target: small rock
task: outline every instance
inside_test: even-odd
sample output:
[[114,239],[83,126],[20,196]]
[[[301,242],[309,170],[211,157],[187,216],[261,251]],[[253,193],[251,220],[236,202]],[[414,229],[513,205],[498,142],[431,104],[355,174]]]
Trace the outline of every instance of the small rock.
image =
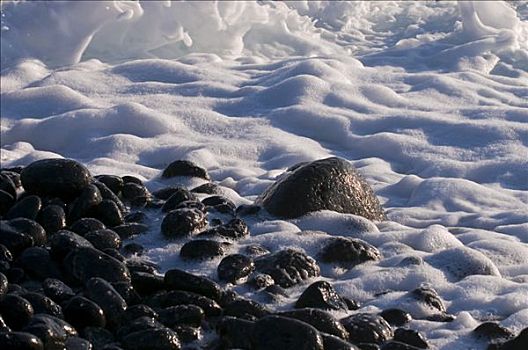
[[69,222],[74,222],[80,218],[88,216],[103,200],[100,192],[98,188],[94,185],[87,185],[83,190],[79,196],[72,202],[69,208],[68,217]]
[[114,201],[108,199],[104,199],[96,206],[94,211],[98,219],[102,222],[107,226],[111,227],[120,225],[124,223],[124,220],[121,209],[119,207]]
[[70,226],[70,230],[82,236],[89,232],[104,229],[107,227],[99,220],[94,218],[81,218],[75,222]]
[[178,350],[182,348],[177,334],[172,330],[165,328],[159,328],[157,329],[149,329],[143,330],[129,334],[125,337],[123,339],[121,343],[126,350]]
[[148,231],[150,229],[147,225],[139,223],[126,223],[121,225],[113,227],[112,230],[118,234],[122,239],[127,239],[144,233]]
[[42,206],[42,203],[40,197],[33,195],[29,195],[20,200],[13,205],[5,215],[5,219],[26,218],[31,220],[35,220]]
[[93,346],[95,350],[99,349],[103,349],[105,345],[113,343],[115,341],[114,337],[111,332],[103,328],[99,327],[85,327],[84,329],[80,330],[80,332],[83,338],[88,340]]
[[187,201],[191,201],[195,200],[195,196],[192,193],[185,189],[180,187],[181,188],[176,188],[172,194],[166,201],[162,207],[162,211],[164,212],[168,212],[175,209],[182,203]]
[[253,331],[254,323],[255,322],[228,316],[222,318],[216,327],[216,331],[219,335],[221,339],[221,347],[228,349],[251,349],[251,340],[250,336]]
[[71,336],[76,336],[77,334],[76,330],[69,324],[63,320],[46,314],[39,314],[34,316],[23,330],[25,332],[31,333],[40,338],[44,345],[45,349],[64,349],[66,340]]
[[75,296],[66,303],[63,309],[65,320],[78,329],[82,329],[86,327],[105,327],[106,323],[105,315],[101,307],[94,302],[82,296]]
[[446,310],[442,300],[436,291],[430,287],[422,286],[410,292],[411,296],[417,300],[424,303],[432,308],[436,309],[444,314]]
[[425,349],[429,347],[425,339],[419,332],[415,330],[402,328],[395,329],[393,340],[397,341],[411,345],[418,348]]
[[359,239],[355,239],[342,237],[336,237],[334,238],[330,238],[327,243],[319,254],[319,258],[326,263],[337,263],[342,266],[349,268],[367,261],[375,261],[380,259],[381,255],[377,248]]
[[331,284],[325,281],[318,281],[311,284],[301,295],[294,306],[297,308],[316,308],[330,310],[348,310],[348,306],[341,296],[340,297]]
[[402,326],[406,324],[412,320],[412,319],[411,315],[407,312],[400,309],[397,309],[393,308],[391,309],[387,309],[381,312],[380,315],[381,316],[390,324],[396,326]]
[[514,335],[510,330],[494,322],[486,322],[481,324],[472,331],[474,335],[479,338],[486,338],[489,340],[503,339],[507,339],[513,337]]
[[188,176],[202,178],[208,181],[210,178],[206,170],[198,166],[194,163],[190,161],[186,160],[176,160],[168,165],[165,169],[162,174],[162,178],[169,178],[179,176]]
[[[358,350],[360,349],[342,339],[333,335],[322,333],[324,349],[327,350]],[[361,350],[365,349],[361,348]]]
[[121,324],[127,324],[136,319],[145,316],[151,318],[158,319],[159,315],[153,309],[148,306],[143,304],[133,305],[128,307],[123,314],[121,318]]
[[358,313],[342,319],[341,322],[345,328],[349,333],[349,340],[356,344],[363,343],[369,343],[380,344],[392,338],[393,332],[389,324],[380,316],[372,314],[362,313]]
[[302,350],[300,349],[313,350],[323,350],[323,342],[322,337],[316,329],[308,324],[294,319],[277,316],[265,316],[255,323],[252,335],[252,349],[258,350],[281,349]]
[[143,181],[137,177],[129,175],[124,175],[126,176],[122,176],[122,181],[123,179],[124,184],[131,183],[137,184],[139,185],[143,185]]
[[34,309],[29,301],[22,297],[14,294],[7,294],[0,303],[0,313],[5,322],[8,326],[16,331],[21,330],[24,326],[28,324],[34,313]]
[[267,274],[255,274],[247,283],[257,289],[267,288],[268,287],[274,285],[275,282],[271,276]]
[[240,219],[236,218],[231,220],[227,223],[223,225],[219,225],[214,227],[199,234],[199,236],[205,237],[206,236],[218,236],[235,240],[243,238],[249,236],[249,230],[246,223]]
[[197,240],[192,240],[184,244],[181,248],[180,252],[180,256],[185,259],[199,259],[197,260],[210,259],[219,256],[225,255],[227,249],[230,244],[226,242],[220,242],[211,240],[199,239],[195,239]]
[[303,309],[295,310],[280,313],[279,315],[286,317],[294,318],[311,325],[321,332],[336,336],[344,340],[348,339],[348,333],[342,324],[336,319],[328,312],[318,309],[308,308]]
[[272,312],[259,303],[255,301],[247,299],[238,298],[233,301],[227,304],[224,308],[224,315],[229,316],[252,320],[261,318],[270,314]]
[[42,287],[45,295],[57,303],[60,304],[67,300],[75,296],[75,294],[72,289],[63,282],[57,279],[49,278],[42,283]]
[[0,174],[0,190],[5,192],[10,195],[13,200],[17,200],[17,187],[10,176],[7,175],[3,170]]
[[98,181],[102,183],[112,191],[115,195],[119,195],[119,194],[122,190],[124,183],[123,179],[121,177],[114,175],[99,175],[95,177]]
[[86,234],[84,237],[87,240],[96,248],[100,250],[109,248],[114,249],[119,249],[121,245],[121,238],[117,233],[112,230],[108,229],[102,229],[100,230],[92,231]]
[[204,213],[195,209],[176,209],[178,210],[173,210],[168,213],[163,220],[161,226],[161,231],[163,235],[169,238],[174,238],[188,236],[205,228],[207,224]]
[[254,244],[250,244],[252,245],[248,245],[245,249],[245,251],[249,256],[256,257],[264,255],[270,254],[270,251],[264,247]]
[[200,327],[204,319],[205,315],[204,311],[199,307],[195,305],[179,305],[177,306],[171,306],[160,310],[158,314],[159,314],[159,321],[169,328],[173,328],[177,325],[186,325],[196,327]]
[[120,318],[126,309],[127,305],[125,301],[109,282],[101,278],[90,278],[86,283],[85,292],[86,297],[98,304],[104,312],[107,321],[110,326],[119,324]]
[[22,267],[24,271],[28,276],[37,280],[42,281],[48,278],[62,278],[62,274],[58,265],[52,259],[47,249],[39,247],[33,247],[25,249],[16,262]]
[[207,317],[212,317],[219,316],[222,312],[222,310],[218,303],[212,299],[196,293],[179,290],[174,290],[166,293],[161,293],[149,299],[148,304],[154,307],[164,307],[180,305],[195,305],[200,307],[204,312]]
[[140,244],[136,243],[132,242],[134,243],[129,243],[123,246],[123,254],[128,257],[132,256],[133,255],[141,256],[145,252],[145,248]]
[[220,263],[217,268],[217,273],[220,280],[235,284],[239,283],[243,283],[248,277],[255,269],[254,263],[252,259],[241,254],[233,254],[225,257]]
[[73,232],[65,230],[60,230],[54,234],[51,238],[49,243],[50,247],[50,254],[55,260],[60,261],[67,255],[74,250],[80,248],[93,248],[93,245],[88,240],[81,236]]
[[259,213],[261,209],[261,207],[257,205],[241,205],[236,209],[235,214],[238,216],[250,216],[255,215]]
[[85,282],[94,277],[100,277],[109,282],[130,282],[130,274],[127,268],[123,263],[108,255],[93,248],[82,247],[71,252],[64,258],[64,269],[68,276],[75,281]]
[[135,290],[142,295],[147,295],[152,294],[164,288],[164,280],[163,276],[161,276],[146,272],[131,271],[132,284]]
[[307,279],[312,277],[316,277],[320,275],[320,269],[313,258],[310,257],[300,251],[292,249],[286,249],[273,254],[261,257],[255,260],[256,270],[262,273],[269,274],[274,279],[275,283],[282,287],[287,288],[302,282]]
[[21,173],[21,181],[24,188],[28,193],[46,196],[65,198],[73,198],[80,194],[85,187],[89,185],[92,178],[87,168],[75,161],[67,159],[44,159],[32,163],[23,169]]
[[33,334],[25,332],[0,332],[0,349],[19,350],[44,350],[43,344],[41,340]]
[[79,337],[73,336],[72,337],[68,337],[65,343],[65,350],[92,350],[92,344],[87,340]]
[[33,246],[34,242],[32,237],[26,234],[19,232],[14,228],[7,223],[7,221],[0,220],[0,244],[10,251],[13,255],[18,256],[21,252],[30,247]]
[[51,235],[60,230],[64,229],[66,226],[66,215],[64,210],[61,206],[52,204],[44,207],[40,212],[38,218],[38,222],[45,230],[48,235]]
[[5,191],[0,189],[0,216],[4,215],[5,213],[9,211],[11,207],[15,204],[15,198],[10,194]]
[[146,222],[148,218],[146,214],[140,211],[136,211],[128,214],[124,217],[124,221],[128,223],[144,223]]
[[131,182],[127,183],[125,183],[123,187],[121,192],[123,200],[130,202],[134,201],[138,198],[146,198],[150,197],[150,194],[148,190],[144,185]]
[[29,235],[33,240],[33,244],[36,246],[43,246],[47,240],[47,236],[45,231],[42,226],[37,223],[36,221],[24,218],[18,218],[9,220],[9,225],[17,231]]
[[165,285],[169,289],[187,291],[197,293],[217,301],[222,297],[222,289],[218,284],[208,278],[191,274],[179,269],[171,269],[166,272],[164,278]]

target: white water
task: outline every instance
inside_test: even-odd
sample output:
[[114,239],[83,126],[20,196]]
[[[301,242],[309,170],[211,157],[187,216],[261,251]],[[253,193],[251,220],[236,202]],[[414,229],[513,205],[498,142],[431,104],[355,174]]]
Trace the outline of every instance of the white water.
[[[403,294],[425,282],[435,287],[457,319],[451,323],[413,321],[410,326],[423,332],[435,349],[482,347],[468,333],[482,321],[495,318],[515,333],[528,326],[528,2],[340,2],[328,1],[260,2],[193,2],[59,1],[53,2],[2,2],[1,145],[2,166],[25,164],[37,159],[58,156],[74,158],[87,163],[93,173],[134,174],[144,178],[152,190],[171,183],[159,179],[160,171],[174,159],[189,159],[206,168],[236,204],[249,203],[286,168],[298,162],[336,155],[349,159],[364,174],[387,210],[389,221],[377,223],[349,215],[323,212],[288,222],[264,218],[250,222],[252,237],[233,248],[233,253],[254,242],[274,250],[294,245],[314,256],[326,234],[297,235],[300,230],[322,230],[329,234],[359,237],[379,247],[385,259],[343,271],[322,265],[323,273],[343,295],[360,300],[366,309],[405,306],[418,317],[432,311],[419,309]],[[137,239],[149,247],[149,257],[166,268],[183,264],[178,257],[180,244],[162,240],[156,221],[150,234]],[[183,266],[212,277],[219,260]],[[423,257],[424,265],[399,267],[400,260],[409,255]],[[305,286],[300,286],[274,308],[288,308]],[[472,274],[485,266],[492,276]],[[388,290],[394,291],[379,297],[373,295]]]

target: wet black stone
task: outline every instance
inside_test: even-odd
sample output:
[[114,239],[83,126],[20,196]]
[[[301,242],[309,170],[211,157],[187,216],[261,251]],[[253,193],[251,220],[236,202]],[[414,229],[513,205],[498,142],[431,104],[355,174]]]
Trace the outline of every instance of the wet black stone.
[[95,185],[92,184],[85,187],[79,196],[73,201],[69,207],[68,214],[68,221],[73,223],[80,218],[90,216],[90,213],[101,203],[103,199],[99,190]]
[[205,277],[194,275],[179,269],[171,269],[166,272],[164,278],[165,285],[169,289],[187,291],[197,293],[217,301],[220,300],[222,293],[221,287],[215,282]]
[[50,249],[50,255],[59,262],[67,255],[74,250],[80,248],[90,248],[94,246],[88,240],[81,236],[73,232],[65,230],[60,230],[53,235],[50,239],[49,243]]
[[218,316],[222,313],[222,309],[217,302],[212,299],[196,293],[178,290],[174,290],[166,293],[161,292],[151,298],[147,299],[147,304],[153,307],[164,307],[180,305],[195,305],[200,307],[204,312],[207,317]]
[[1,301],[6,294],[7,294],[8,290],[8,280],[6,276],[2,273],[0,273],[0,299]]
[[418,348],[425,349],[429,347],[427,343],[422,334],[415,330],[402,328],[399,328],[394,331],[394,335],[393,340],[401,342],[417,347]]
[[204,213],[195,209],[178,209],[169,212],[162,221],[161,227],[161,231],[163,235],[169,238],[174,238],[187,236],[199,231],[206,227],[207,223]]
[[8,212],[11,207],[15,204],[15,200],[13,196],[5,191],[1,190],[0,191],[0,216],[4,215],[7,211]]
[[257,205],[240,205],[240,206],[236,208],[235,214],[238,216],[248,216],[255,215],[259,213],[261,209],[261,207]]
[[341,322],[349,334],[349,341],[355,344],[364,343],[371,343],[380,344],[392,338],[393,332],[389,324],[380,316],[372,314],[362,313],[358,313],[342,319]]
[[144,316],[133,320],[126,324],[124,324],[115,332],[118,339],[121,339],[132,333],[143,330],[148,329],[165,328],[164,325],[157,321],[156,319]]
[[96,179],[110,189],[114,194],[119,195],[119,194],[122,190],[124,183],[123,179],[121,177],[114,175],[99,175],[94,177],[96,178]]
[[271,310],[267,309],[264,305],[252,300],[239,298],[227,304],[224,308],[224,315],[236,317],[251,320],[258,319],[271,314]]
[[134,183],[139,185],[143,185],[143,181],[137,177],[129,175],[124,175],[126,176],[122,176],[122,181],[123,179],[124,184],[130,183]]
[[68,301],[64,306],[63,311],[65,320],[79,330],[85,327],[105,327],[106,323],[105,315],[101,307],[94,302],[82,296],[75,296]]
[[43,344],[41,340],[33,334],[25,332],[0,332],[0,349],[13,350],[44,350]]
[[266,288],[275,284],[275,282],[271,276],[267,274],[255,274],[248,280],[248,284],[253,287],[257,289],[259,289]]
[[331,284],[325,281],[318,281],[311,284],[300,296],[295,305],[296,308],[315,308],[331,310],[348,310],[348,307],[344,299],[336,292]]
[[68,337],[77,335],[76,330],[69,324],[65,321],[49,315],[43,314],[40,314],[33,316],[28,324],[23,330],[25,332],[32,333],[41,339],[44,345],[45,349],[63,349],[66,341]]
[[74,336],[72,337],[68,337],[65,343],[65,350],[92,350],[92,345],[88,340],[78,337]]
[[195,209],[200,211],[205,212],[205,206],[200,202],[196,200],[190,200],[188,201],[184,201],[178,204],[175,208],[176,209]]
[[342,297],[342,298],[345,302],[347,306],[348,310],[352,311],[357,310],[361,307],[360,303],[357,301],[346,297]]
[[217,268],[217,273],[220,280],[235,284],[242,282],[255,270],[255,266],[253,260],[249,257],[245,256],[241,254],[233,254],[225,257],[220,263]]
[[236,218],[231,220],[225,224],[216,226],[199,234],[200,237],[216,236],[236,240],[249,236],[249,230],[247,225],[242,219]]
[[144,254],[145,248],[140,244],[136,243],[132,242],[134,243],[129,243],[123,246],[122,250],[124,255],[128,257],[135,255],[140,256]]
[[121,246],[121,238],[117,233],[112,230],[108,229],[103,229],[101,230],[91,231],[83,237],[90,242],[97,249],[101,250],[109,248],[114,249],[119,249]]
[[393,308],[391,309],[387,309],[381,312],[380,315],[381,316],[390,324],[396,326],[402,326],[406,324],[412,320],[412,319],[411,315],[407,312],[400,309]]
[[336,336],[344,340],[348,339],[348,333],[342,324],[330,313],[319,309],[307,308],[303,309],[295,310],[279,313],[278,315],[297,319],[311,325],[321,332]]
[[497,323],[493,322],[486,322],[481,324],[473,330],[473,335],[479,338],[485,338],[489,340],[503,339],[507,339],[513,337],[514,335],[510,330],[504,327]]
[[33,292],[26,292],[20,295],[30,302],[33,308],[35,314],[47,314],[59,318],[63,318],[62,307],[56,303],[51,299],[39,293]]
[[99,327],[86,327],[80,330],[80,333],[83,338],[88,340],[93,346],[94,350],[102,349],[105,345],[113,343],[115,341],[114,337],[112,333],[106,329]]
[[93,218],[81,218],[75,222],[70,226],[70,230],[82,236],[89,232],[101,229],[105,229],[106,227],[100,220]]
[[52,204],[44,207],[40,212],[38,218],[38,222],[45,230],[48,235],[51,235],[60,230],[66,228],[66,215],[64,210],[61,206]]
[[33,308],[30,302],[24,298],[18,295],[12,294],[7,294],[0,302],[0,313],[6,324],[11,328],[16,331],[21,330],[30,320],[33,316],[34,312]]
[[132,284],[135,290],[142,295],[152,294],[164,288],[164,278],[165,277],[146,272],[131,271]]
[[[408,344],[403,342],[392,340],[385,343],[381,346],[382,347],[377,349],[386,350],[414,350],[421,349]],[[363,345],[362,348],[363,350]]]
[[148,306],[143,304],[133,305],[128,307],[123,314],[121,318],[121,324],[127,324],[136,319],[142,317],[148,317],[158,319],[159,315],[152,308]]
[[33,162],[22,170],[21,175],[21,181],[25,190],[29,193],[47,196],[54,196],[62,198],[73,198],[80,194],[85,187],[91,182],[92,178],[87,168],[75,161],[67,159],[46,159]]
[[169,186],[152,192],[153,197],[154,197],[161,200],[168,200],[173,194],[184,188],[177,186]]
[[146,222],[148,218],[146,214],[140,211],[136,211],[128,214],[124,217],[124,221],[128,223],[144,223]]
[[116,249],[112,248],[106,248],[102,250],[102,252],[108,255],[121,262],[126,262],[126,258]]
[[21,199],[14,204],[5,215],[5,219],[26,218],[32,220],[36,219],[42,206],[42,202],[39,196],[34,195],[30,195]]
[[109,282],[101,278],[92,278],[87,281],[84,291],[85,296],[99,305],[104,312],[107,322],[110,326],[114,325],[115,326],[119,324],[120,318],[126,309],[127,305],[125,301],[122,297]]
[[200,337],[200,332],[198,328],[190,327],[192,326],[181,325],[177,325],[173,327],[173,329],[176,333],[177,334],[180,341],[181,342],[185,344],[188,343],[193,342],[199,339]]
[[0,190],[4,191],[7,193],[15,200],[17,199],[17,190],[16,192],[17,187],[10,176],[8,176],[5,172],[1,172],[0,175]]
[[13,257],[11,253],[7,247],[1,244],[0,245],[0,261],[9,262],[13,261]]
[[151,195],[150,194],[145,186],[137,183],[129,182],[130,183],[125,183],[123,187],[121,192],[123,200],[130,202],[134,201],[137,198],[147,198]]
[[159,310],[159,321],[169,328],[173,328],[177,325],[186,325],[196,327],[200,327],[205,317],[204,311],[199,307],[195,305],[180,305],[176,306],[172,306]]
[[9,225],[7,221],[0,220],[0,244],[6,247],[14,256],[18,256],[21,252],[30,247],[33,246],[34,242],[33,238],[27,234],[19,232],[13,227]]
[[126,211],[126,207],[121,200],[118,195],[119,191],[118,193],[116,193],[110,189],[107,185],[99,181],[94,181],[93,183],[99,190],[104,201],[105,200],[109,200],[115,203],[119,209],[120,211],[124,213]]
[[253,244],[246,246],[245,249],[245,253],[249,255],[250,256],[255,257],[265,255],[270,253],[270,251],[264,247],[259,245]]
[[158,265],[154,263],[144,260],[127,260],[126,263],[127,268],[131,271],[140,272],[156,273],[160,269]]
[[426,317],[425,319],[429,321],[436,322],[451,322],[455,320],[456,319],[454,315],[452,315],[445,313],[439,313],[441,314],[436,314]]
[[156,329],[148,329],[132,333],[123,338],[121,343],[126,350],[177,350],[181,349],[181,344],[177,335],[174,331],[166,328],[160,328]]
[[274,279],[275,283],[282,287],[287,288],[302,282],[311,277],[316,277],[320,275],[320,269],[313,258],[298,250],[290,249],[286,249],[273,254],[261,257],[255,260],[256,270],[262,273],[269,274]]
[[50,255],[47,249],[39,247],[32,247],[23,251],[23,252],[17,260],[17,264],[21,267],[28,276],[34,279],[41,281],[45,280],[47,278],[62,278],[62,274],[59,266],[56,262],[52,260]]
[[190,161],[186,160],[176,160],[168,165],[165,169],[162,174],[162,178],[169,178],[179,176],[186,176],[197,177],[202,178],[208,181],[210,178],[206,170],[198,166],[194,163]]
[[257,199],[256,204],[264,206],[269,213],[283,218],[295,218],[311,212],[325,209],[345,213],[349,213],[365,217],[372,220],[383,220],[385,216],[377,198],[368,184],[352,165],[346,160],[334,157],[315,161],[304,165],[286,174],[273,184]]
[[410,295],[417,300],[424,303],[432,308],[439,310],[441,312],[445,312],[446,310],[442,300],[434,288],[422,286],[410,292]]
[[318,331],[313,327],[303,322],[289,318],[277,316],[266,316],[255,323],[252,335],[252,349],[258,350],[263,349],[297,349],[323,350],[323,343],[322,338]]
[[34,246],[41,246],[45,244],[47,240],[47,236],[45,231],[42,226],[37,223],[36,221],[25,218],[18,218],[9,220],[9,225],[17,231],[28,235],[32,237]]
[[60,304],[76,295],[70,287],[60,280],[51,278],[47,278],[42,284],[42,287],[45,295],[57,303]]
[[166,201],[162,207],[162,211],[164,212],[168,212],[175,209],[182,203],[188,201],[192,201],[196,199],[194,195],[189,191],[183,188],[177,188]]
[[229,206],[234,209],[236,208],[236,207],[233,202],[226,198],[222,196],[218,195],[214,195],[203,199],[202,202],[205,206],[212,207],[219,205],[227,204]]
[[17,283],[15,284],[20,284],[26,281],[26,275],[23,269],[18,267],[12,267],[7,271],[6,272],[6,277],[7,277],[10,284]]
[[85,282],[94,277],[100,277],[109,282],[130,282],[130,274],[127,268],[123,263],[108,255],[93,248],[80,248],[71,252],[65,257],[63,266],[68,277],[74,281]]
[[107,226],[111,227],[120,225],[124,223],[124,219],[122,213],[122,212],[118,206],[115,202],[111,200],[106,199],[99,203],[94,210],[95,216],[102,222]]
[[142,298],[134,288],[131,283],[125,282],[115,282],[111,284],[114,288],[125,301],[126,303],[131,305],[136,304],[142,302]]
[[380,259],[381,255],[377,248],[362,240],[342,237],[337,237],[333,238],[330,238],[319,254],[319,258],[322,262],[329,263],[336,263],[339,265],[349,268],[367,261],[375,261]]
[[149,227],[145,224],[139,223],[124,223],[124,224],[117,226],[116,226],[111,229],[115,232],[123,239],[131,238],[131,237],[142,234],[148,231]]
[[225,316],[217,323],[216,330],[217,334],[220,336],[221,342],[221,347],[225,349],[252,349],[251,340],[250,336],[253,332],[254,322],[229,316]]
[[508,341],[502,344],[501,350],[523,350],[526,348],[526,344],[528,344],[528,328],[524,328],[515,338]]
[[185,259],[202,260],[207,259],[211,259],[215,257],[225,255],[227,249],[230,243],[224,242],[220,242],[211,240],[199,239],[195,239],[197,240],[192,240],[184,244],[181,248],[180,252],[180,256]]
[[320,333],[323,339],[323,345],[325,350],[357,350],[360,348],[358,348],[352,344],[336,336],[324,333]]
[[198,186],[192,189],[191,192],[195,193],[214,194],[218,193],[219,191],[219,186],[213,183],[209,182]]

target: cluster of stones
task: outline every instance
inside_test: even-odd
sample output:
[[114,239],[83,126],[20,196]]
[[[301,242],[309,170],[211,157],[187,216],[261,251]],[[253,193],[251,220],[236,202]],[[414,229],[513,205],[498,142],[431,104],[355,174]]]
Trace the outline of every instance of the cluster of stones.
[[[24,168],[2,169],[0,178],[0,349],[24,350],[29,349],[159,350],[187,348],[232,349],[421,349],[429,346],[420,333],[405,326],[412,318],[406,311],[391,308],[378,314],[358,312],[359,303],[339,295],[328,281],[315,281],[306,288],[290,311],[276,312],[257,302],[240,297],[229,286],[243,283],[269,296],[288,295],[286,289],[320,276],[319,262],[335,264],[348,268],[367,261],[380,259],[380,253],[375,247],[361,240],[342,237],[330,237],[315,259],[294,248],[271,252],[260,246],[249,246],[244,254],[226,254],[234,242],[243,240],[251,234],[242,217],[258,213],[258,206],[237,206],[217,193],[216,186],[210,182],[191,190],[180,187],[168,187],[151,194],[137,177],[102,175],[93,177],[83,165],[67,159],[49,159],[35,162]],[[185,240],[180,252],[184,259],[205,259],[224,256],[217,268],[217,281],[173,268],[162,275],[155,264],[127,257],[132,254],[141,255],[143,247],[134,243],[123,245],[124,240],[146,232],[150,227],[145,210],[159,210],[165,214],[160,231],[166,238]],[[526,330],[516,337],[507,330],[493,323],[485,323],[475,330],[475,337],[484,337],[497,349],[520,349],[519,344],[526,344]],[[419,288],[408,294],[416,300],[438,310],[440,316],[435,321],[452,321],[439,295],[431,288]],[[205,170],[188,161],[175,161],[164,170],[162,177],[192,176],[210,180]],[[375,206],[355,213],[382,217],[381,209]],[[216,333],[217,337],[205,344],[199,340],[201,332]],[[332,312],[337,310],[349,315],[337,320]],[[219,213],[220,219],[208,220],[208,213]],[[334,166],[343,162],[333,159],[325,164]],[[196,198],[198,193],[210,195],[201,201]],[[273,198],[273,191],[267,191],[263,198]],[[351,181],[363,189],[361,182]],[[377,203],[371,197],[366,203]],[[351,182],[345,175],[343,182]]]

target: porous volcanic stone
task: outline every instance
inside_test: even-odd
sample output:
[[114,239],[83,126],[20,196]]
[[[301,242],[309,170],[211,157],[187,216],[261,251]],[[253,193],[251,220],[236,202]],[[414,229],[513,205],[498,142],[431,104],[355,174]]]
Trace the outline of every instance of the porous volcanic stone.
[[356,265],[370,260],[374,261],[380,259],[381,255],[377,248],[362,240],[343,237],[334,237],[329,239],[319,254],[320,260],[327,263],[335,263],[341,266],[350,268]]
[[333,157],[305,164],[286,174],[268,188],[258,197],[256,204],[262,205],[270,214],[285,218],[295,218],[311,212],[325,209],[345,213],[349,213],[361,216],[371,220],[383,220],[385,216],[377,198],[368,184],[352,165],[344,159]]
[[364,343],[371,343],[380,344],[392,338],[393,334],[393,330],[384,318],[378,315],[363,313],[358,313],[342,319],[341,322],[349,333],[349,340],[355,344]]
[[167,166],[163,172],[162,177],[165,178],[169,178],[177,176],[186,176],[197,177],[209,180],[210,178],[206,170],[198,166],[194,163],[190,161],[186,160],[176,160]]
[[32,163],[23,169],[21,173],[21,182],[26,192],[40,195],[64,198],[72,198],[80,194],[85,187],[91,182],[92,178],[87,168],[83,165],[73,160],[67,159],[44,159]]

